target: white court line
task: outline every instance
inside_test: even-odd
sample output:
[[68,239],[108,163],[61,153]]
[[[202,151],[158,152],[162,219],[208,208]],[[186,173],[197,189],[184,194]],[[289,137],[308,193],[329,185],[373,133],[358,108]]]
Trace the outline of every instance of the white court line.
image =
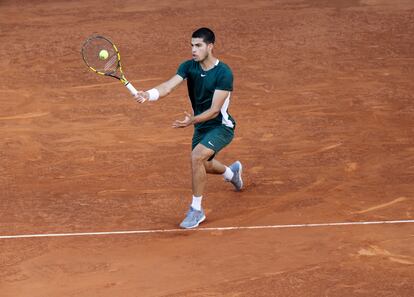
[[12,235],[0,236],[0,239],[34,238],[41,237],[58,237],[81,236],[113,235],[126,234],[143,234],[166,233],[172,233],[196,231],[218,231],[241,230],[264,229],[271,229],[294,228],[315,227],[338,226],[361,225],[391,224],[414,223],[414,220],[394,220],[392,221],[377,221],[355,222],[322,223],[299,224],[281,225],[273,225],[251,226],[218,227],[187,229],[160,229],[146,230],[124,231],[97,232],[75,233],[36,234],[16,235]]

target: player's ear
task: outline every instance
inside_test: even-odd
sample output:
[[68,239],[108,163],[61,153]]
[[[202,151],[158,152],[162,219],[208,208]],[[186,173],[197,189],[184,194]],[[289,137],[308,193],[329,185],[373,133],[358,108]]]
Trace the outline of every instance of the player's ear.
[[214,48],[214,44],[213,43],[209,43],[207,46],[210,52],[212,52],[213,48]]

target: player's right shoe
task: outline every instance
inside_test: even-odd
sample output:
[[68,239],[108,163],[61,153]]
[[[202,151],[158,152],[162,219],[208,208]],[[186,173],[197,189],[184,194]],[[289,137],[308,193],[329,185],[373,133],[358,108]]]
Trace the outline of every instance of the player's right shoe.
[[233,171],[234,174],[232,179],[230,180],[229,180],[233,185],[235,187],[236,191],[241,191],[243,187],[242,174],[242,165],[240,161],[237,161],[232,164],[228,167]]
[[181,228],[188,229],[194,228],[196,227],[202,222],[206,219],[205,213],[204,213],[203,209],[199,210],[197,210],[190,206],[190,208],[186,215],[186,217],[182,222],[180,225]]

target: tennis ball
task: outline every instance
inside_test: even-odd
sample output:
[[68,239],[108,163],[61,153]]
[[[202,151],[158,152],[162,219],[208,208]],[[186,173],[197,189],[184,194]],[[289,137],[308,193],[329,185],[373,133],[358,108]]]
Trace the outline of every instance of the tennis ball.
[[109,55],[108,51],[104,49],[99,52],[99,57],[101,60],[105,60],[108,59]]

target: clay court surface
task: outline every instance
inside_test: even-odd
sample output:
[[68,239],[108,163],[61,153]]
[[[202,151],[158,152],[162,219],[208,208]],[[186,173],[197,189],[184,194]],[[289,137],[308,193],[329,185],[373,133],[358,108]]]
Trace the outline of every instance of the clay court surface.
[[[217,34],[216,55],[233,69],[236,85],[229,111],[238,122],[235,140],[217,158],[227,165],[240,158],[244,165],[245,191],[238,193],[219,176],[209,176],[204,202],[207,218],[201,228],[348,222],[364,222],[414,219],[414,0],[357,0],[197,1],[96,1],[4,1],[0,2],[0,146],[0,236],[33,234],[102,232],[177,228],[191,200],[190,156],[192,128],[174,130],[170,124],[191,109],[184,84],[168,97],[154,104],[137,104],[119,81],[95,75],[86,68],[79,53],[83,40],[93,32],[110,36],[120,49],[126,75],[138,89],[148,89],[172,76],[181,62],[191,58],[190,35],[199,26],[210,26]],[[330,226],[222,231],[218,230],[163,233],[0,239],[0,296],[5,297],[124,297],[149,296],[153,297],[352,296],[414,296],[414,227],[412,223]]]

